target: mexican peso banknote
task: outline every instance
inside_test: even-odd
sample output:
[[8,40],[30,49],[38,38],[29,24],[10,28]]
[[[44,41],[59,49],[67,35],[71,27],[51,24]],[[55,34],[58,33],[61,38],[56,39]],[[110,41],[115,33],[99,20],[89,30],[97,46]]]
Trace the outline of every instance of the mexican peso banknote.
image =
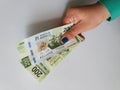
[[61,35],[62,35],[67,31],[73,26],[72,22],[71,24],[66,25],[52,29],[39,33],[23,40],[17,43],[17,48],[19,53],[20,61],[20,62],[28,72],[29,72],[40,82],[56,67],[71,51],[74,47],[80,43],[83,39],[84,38],[79,35],[77,36],[73,39],[64,44],[61,43]]

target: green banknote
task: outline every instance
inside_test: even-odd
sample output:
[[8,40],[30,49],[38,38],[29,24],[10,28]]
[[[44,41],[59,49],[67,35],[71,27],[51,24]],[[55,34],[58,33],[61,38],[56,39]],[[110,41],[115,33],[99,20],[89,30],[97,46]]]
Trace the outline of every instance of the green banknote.
[[61,35],[62,35],[67,31],[73,26],[72,22],[71,24],[66,25],[52,29],[39,33],[23,40],[17,43],[17,47],[19,54],[20,58],[20,62],[24,67],[27,71],[28,71],[40,82],[56,67],[71,51],[71,50],[83,40],[83,38],[78,35],[73,39],[64,44],[61,43]]

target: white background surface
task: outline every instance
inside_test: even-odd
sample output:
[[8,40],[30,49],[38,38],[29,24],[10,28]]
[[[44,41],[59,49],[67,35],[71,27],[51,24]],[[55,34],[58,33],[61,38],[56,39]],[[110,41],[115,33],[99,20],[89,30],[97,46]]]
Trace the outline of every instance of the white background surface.
[[60,22],[64,12],[66,8],[66,6],[77,5],[82,5],[92,3],[95,1],[93,0],[73,0],[71,3],[71,0],[0,0],[0,90],[120,90],[120,18],[117,19],[111,22],[106,21],[98,27],[95,30],[84,33],[86,40],[73,50],[73,51],[62,63],[58,65],[54,71],[50,73],[46,79],[40,84],[34,79],[32,75],[25,71],[21,64],[19,63],[19,59],[18,54],[16,48],[16,42],[30,36],[40,32],[40,30],[44,30],[58,26]]

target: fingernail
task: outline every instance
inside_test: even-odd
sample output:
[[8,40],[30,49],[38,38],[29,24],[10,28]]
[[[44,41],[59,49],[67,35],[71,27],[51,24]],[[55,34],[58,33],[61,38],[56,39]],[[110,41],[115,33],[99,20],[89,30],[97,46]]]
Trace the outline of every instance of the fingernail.
[[68,39],[69,38],[65,37],[61,40],[64,45],[68,40]]

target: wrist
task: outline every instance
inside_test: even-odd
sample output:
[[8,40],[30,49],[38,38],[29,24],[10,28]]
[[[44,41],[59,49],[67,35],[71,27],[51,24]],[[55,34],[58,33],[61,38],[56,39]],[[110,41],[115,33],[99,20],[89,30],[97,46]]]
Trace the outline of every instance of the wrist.
[[109,18],[110,17],[110,13],[109,12],[102,4],[98,2],[98,3],[95,4],[96,8],[98,8],[99,12],[103,19],[105,19],[105,20]]

